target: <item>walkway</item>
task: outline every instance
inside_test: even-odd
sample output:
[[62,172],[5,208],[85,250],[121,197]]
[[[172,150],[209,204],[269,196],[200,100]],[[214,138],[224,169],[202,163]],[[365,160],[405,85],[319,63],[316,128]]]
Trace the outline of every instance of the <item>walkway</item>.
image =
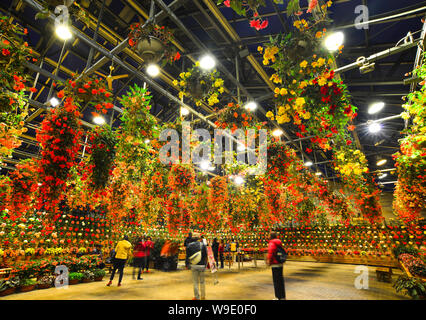
[[[288,261],[285,266],[285,279],[287,299],[294,300],[363,300],[367,299],[382,300],[407,299],[407,297],[396,293],[391,284],[376,281],[375,267],[369,267],[369,289],[356,289],[354,285],[355,278],[360,275],[354,272],[356,266],[352,265],[309,262]],[[106,287],[106,278],[101,282],[95,282],[70,286],[66,289],[53,288],[9,295],[0,299],[5,300],[27,299],[42,300],[110,300],[134,299],[151,300],[190,300],[193,296],[191,277],[190,271],[181,269],[174,272],[163,272],[155,270],[151,273],[143,275],[143,281],[132,280],[131,268],[127,267],[125,271],[122,287],[116,287],[118,276],[114,279],[113,287]],[[212,275],[206,271],[206,285],[207,299],[226,300],[270,300],[274,298],[271,271],[265,268],[263,262],[259,262],[257,269],[250,267],[252,263],[244,263],[244,269],[239,272],[235,269],[221,269],[218,274],[219,284],[214,285]],[[393,283],[402,272],[394,269]]]

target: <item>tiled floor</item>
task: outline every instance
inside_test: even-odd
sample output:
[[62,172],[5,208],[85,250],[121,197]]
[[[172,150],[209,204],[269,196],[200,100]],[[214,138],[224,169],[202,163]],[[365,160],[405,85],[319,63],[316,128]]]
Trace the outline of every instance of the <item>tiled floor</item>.
[[[355,272],[356,265],[334,264],[310,262],[287,261],[284,271],[287,299],[294,300],[362,300],[368,299],[379,300],[408,299],[407,297],[396,293],[391,283],[377,282],[375,267],[368,267],[368,289],[356,289],[354,280],[360,275]],[[117,275],[112,286],[106,287],[107,280],[70,286],[66,289],[53,288],[15,294],[0,298],[6,300],[25,299],[60,300],[117,300],[132,299],[155,300],[190,300],[193,296],[193,292],[190,271],[181,269],[174,272],[163,272],[155,270],[151,273],[143,275],[143,281],[132,280],[130,267],[125,269],[122,288],[117,287]],[[210,272],[206,270],[206,287],[207,299],[226,300],[270,300],[274,298],[271,271],[264,266],[263,262],[259,261],[257,269],[253,268],[251,263],[245,263],[243,269],[238,272],[235,264],[231,270],[227,268],[219,270],[218,277],[219,281],[218,285],[213,285],[213,277]],[[401,272],[394,268],[393,283]]]

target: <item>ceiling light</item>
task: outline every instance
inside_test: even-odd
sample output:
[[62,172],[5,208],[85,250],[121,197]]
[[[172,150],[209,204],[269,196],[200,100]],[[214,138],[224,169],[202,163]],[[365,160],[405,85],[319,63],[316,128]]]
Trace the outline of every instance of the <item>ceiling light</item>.
[[200,164],[200,168],[203,170],[208,170],[210,166],[210,162],[205,160],[206,161],[202,161]]
[[282,135],[283,133],[284,132],[280,129],[275,129],[272,133],[273,136],[278,137]]
[[380,131],[381,129],[381,124],[376,122],[371,122],[373,123],[369,124],[368,129],[370,133],[376,133]]
[[383,109],[385,105],[385,103],[383,102],[377,102],[370,105],[368,111],[369,114],[373,114],[377,113]]
[[245,151],[245,146],[241,144],[240,143],[237,147],[237,151],[242,151],[240,152]]
[[55,107],[59,105],[60,103],[60,101],[55,97],[53,97],[49,100],[50,106]]
[[312,161],[308,161],[303,164],[308,167],[309,167],[313,165]]
[[385,179],[383,178],[387,177],[388,174],[386,173],[384,173],[379,176],[377,177],[380,179]]
[[147,66],[146,71],[147,72],[149,76],[154,77],[158,76],[160,72],[160,70],[158,66],[159,65],[153,64],[151,64]]
[[318,171],[314,174],[317,176],[323,175],[322,174],[322,172]]
[[339,49],[343,43],[344,39],[344,35],[343,32],[336,32],[331,34],[326,38],[324,43],[326,48],[330,51],[335,51]]
[[187,108],[183,107],[181,107],[180,112],[181,110],[181,115],[184,116],[188,115],[189,114],[189,110]]
[[381,166],[387,163],[387,159],[381,159],[379,160],[378,160],[376,164],[377,166]]
[[149,138],[148,140],[147,138],[144,142],[146,143],[144,144],[149,144],[150,142]]
[[201,58],[200,63],[200,67],[205,70],[209,70],[215,67],[216,63],[214,58],[210,55],[205,55],[205,56]]
[[98,125],[102,125],[105,124],[105,119],[101,116],[97,116],[93,118],[93,122]]
[[235,184],[240,185],[244,183],[246,181],[240,176],[236,176],[234,180]]
[[257,103],[253,101],[249,101],[251,102],[246,103],[244,107],[245,107],[245,109],[249,111],[253,111],[256,110],[257,106]]
[[61,39],[63,40],[67,40],[71,38],[72,36],[72,34],[68,25],[64,24],[60,24],[56,27],[55,31],[56,35]]

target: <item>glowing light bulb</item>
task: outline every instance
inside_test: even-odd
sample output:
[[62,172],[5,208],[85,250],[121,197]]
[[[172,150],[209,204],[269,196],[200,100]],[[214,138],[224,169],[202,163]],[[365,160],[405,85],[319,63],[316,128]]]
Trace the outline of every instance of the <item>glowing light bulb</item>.
[[216,63],[214,58],[210,55],[206,55],[202,57],[200,61],[200,67],[205,70],[209,70],[215,67]]
[[71,38],[72,36],[72,34],[68,25],[64,24],[60,24],[56,27],[55,31],[56,35],[61,39],[63,40],[67,40]]
[[383,109],[385,105],[385,103],[383,102],[377,102],[370,105],[368,111],[369,114],[373,114],[377,113]]
[[344,36],[343,32],[337,32],[330,34],[325,40],[325,47],[330,51],[334,51],[338,50],[341,45],[342,45],[344,40]]
[[151,64],[147,66],[146,71],[147,72],[149,76],[154,77],[158,76],[160,72],[160,70],[158,66],[159,65],[153,64]]

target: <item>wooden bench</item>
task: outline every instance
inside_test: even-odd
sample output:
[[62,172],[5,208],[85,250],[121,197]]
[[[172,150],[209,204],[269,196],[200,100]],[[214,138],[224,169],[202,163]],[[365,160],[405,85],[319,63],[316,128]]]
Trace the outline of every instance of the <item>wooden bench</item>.
[[386,282],[390,283],[391,282],[392,274],[392,268],[388,267],[384,268],[376,268],[376,272],[377,280],[382,282]]

